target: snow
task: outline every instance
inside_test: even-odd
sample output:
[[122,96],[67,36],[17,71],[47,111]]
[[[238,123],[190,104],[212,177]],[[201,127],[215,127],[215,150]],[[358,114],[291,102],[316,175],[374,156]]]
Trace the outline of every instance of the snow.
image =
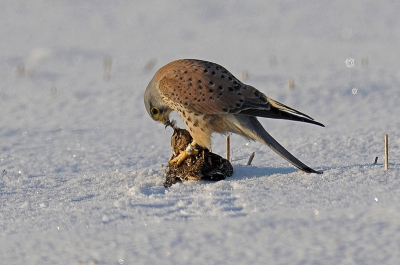
[[[0,87],[0,259],[2,264],[329,264],[397,264],[399,258],[400,232],[400,168],[399,101],[400,69],[398,1],[261,1],[204,1],[145,1],[141,2],[105,1],[6,1],[0,5],[0,77],[2,81]],[[325,171],[323,175],[301,173],[266,147],[235,136],[230,137],[235,174],[231,178],[217,182],[186,182],[164,189],[163,165],[168,161],[172,131],[152,121],[144,109],[143,94],[156,69],[178,58],[198,58],[219,63],[241,79],[242,71],[248,71],[247,83],[256,87],[271,97],[305,113],[325,124],[326,128],[293,122],[261,119],[262,124],[287,149],[312,168]],[[383,138],[389,133],[389,171],[383,171]],[[224,155],[224,137],[214,135],[212,151]],[[251,166],[245,165],[251,152],[257,153]],[[294,89],[287,86],[290,78],[294,80]]]

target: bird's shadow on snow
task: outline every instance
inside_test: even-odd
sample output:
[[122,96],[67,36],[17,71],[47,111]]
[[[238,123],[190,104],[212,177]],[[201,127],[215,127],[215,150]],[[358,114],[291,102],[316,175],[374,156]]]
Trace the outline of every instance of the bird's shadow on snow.
[[254,166],[240,165],[236,165],[232,167],[234,167],[234,171],[233,176],[228,179],[234,180],[251,178],[268,177],[277,174],[288,174],[296,172],[300,171],[299,170],[295,168],[283,168],[260,167]]

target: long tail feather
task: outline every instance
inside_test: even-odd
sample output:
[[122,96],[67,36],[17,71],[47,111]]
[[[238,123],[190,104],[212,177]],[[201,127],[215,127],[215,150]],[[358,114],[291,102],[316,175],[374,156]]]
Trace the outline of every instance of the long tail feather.
[[309,167],[303,163],[294,156],[281,145],[265,130],[256,117],[245,116],[239,115],[235,115],[236,119],[240,122],[240,133],[244,136],[268,145],[270,148],[283,158],[289,162],[296,167],[305,172],[309,173],[313,173],[322,174],[322,171],[317,171]]

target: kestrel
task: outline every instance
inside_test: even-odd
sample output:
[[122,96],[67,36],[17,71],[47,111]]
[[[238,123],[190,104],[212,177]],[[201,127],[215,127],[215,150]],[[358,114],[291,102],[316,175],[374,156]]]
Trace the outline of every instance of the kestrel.
[[324,126],[320,123],[313,120],[310,116],[291,108],[268,97],[254,87],[244,84],[222,66],[212,62],[193,59],[181,59],[167,64],[158,70],[148,85],[145,92],[144,101],[147,111],[154,121],[158,121],[166,125],[171,125],[169,115],[173,110],[177,111],[186,125],[192,137],[193,141],[178,159],[171,160],[170,163],[180,163],[189,155],[196,151],[195,147],[198,145],[204,148],[211,149],[211,134],[215,132],[223,134],[234,133],[241,135],[248,139],[258,141],[269,146],[275,152],[299,169],[308,173],[323,173],[314,170],[297,159],[275,140],[263,127],[256,117],[293,120]]

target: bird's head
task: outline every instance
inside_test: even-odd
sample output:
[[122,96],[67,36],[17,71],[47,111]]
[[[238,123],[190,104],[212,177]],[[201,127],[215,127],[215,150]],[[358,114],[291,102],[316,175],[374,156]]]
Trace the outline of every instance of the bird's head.
[[172,109],[169,108],[162,99],[156,87],[155,77],[153,77],[153,78],[148,85],[145,92],[144,97],[144,101],[146,109],[151,118],[156,121],[163,123],[165,125],[170,125],[171,123],[169,119],[169,114],[171,113]]

